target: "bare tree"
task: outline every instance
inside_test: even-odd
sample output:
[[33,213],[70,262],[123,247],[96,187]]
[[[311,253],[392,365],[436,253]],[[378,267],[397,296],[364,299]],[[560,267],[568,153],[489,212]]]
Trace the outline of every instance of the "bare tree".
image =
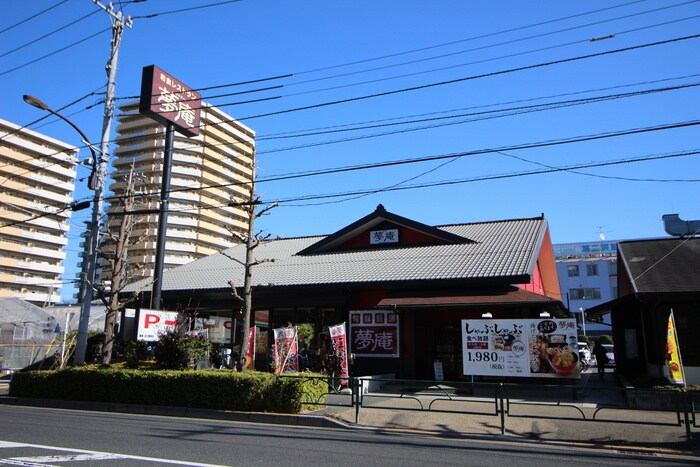
[[270,239],[270,235],[262,235],[262,231],[255,234],[254,228],[255,220],[260,217],[267,214],[270,210],[277,206],[277,202],[260,209],[256,208],[261,205],[259,197],[255,196],[255,182],[251,182],[250,187],[250,197],[248,202],[234,204],[242,207],[247,217],[247,225],[246,234],[242,235],[230,229],[231,234],[242,244],[246,246],[245,260],[243,262],[225,253],[223,254],[244,267],[243,297],[239,294],[233,281],[229,281],[234,299],[242,305],[243,329],[243,336],[239,360],[237,365],[238,369],[244,369],[249,348],[248,332],[251,323],[252,305],[252,275],[254,266],[268,262],[273,262],[275,259],[266,259],[258,260],[254,258],[254,250],[262,243]]
[[[118,314],[126,304],[121,300],[120,293],[126,286],[130,282],[137,276],[137,272],[143,269],[143,265],[130,263],[128,259],[128,250],[130,244],[144,241],[148,233],[144,232],[135,240],[131,239],[134,228],[137,224],[133,215],[127,214],[133,211],[135,200],[133,164],[125,179],[126,188],[119,200],[120,216],[118,227],[105,230],[110,245],[105,248],[103,256],[109,265],[111,276],[111,286],[108,292],[103,285],[97,291],[99,296],[106,308],[104,334],[101,356],[101,363],[108,366],[111,362],[115,337],[114,330]],[[138,296],[132,296],[131,301],[135,300]]]

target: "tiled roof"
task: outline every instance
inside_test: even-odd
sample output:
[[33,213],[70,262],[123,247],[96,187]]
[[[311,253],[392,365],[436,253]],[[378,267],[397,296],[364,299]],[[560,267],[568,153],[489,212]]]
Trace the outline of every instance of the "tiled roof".
[[654,240],[620,242],[618,246],[621,257],[633,286],[634,292],[641,293],[670,292],[700,292],[700,238],[670,238]]
[[[288,286],[394,282],[429,280],[473,280],[488,279],[494,282],[525,280],[532,274],[547,226],[546,219],[533,218],[441,226],[436,228],[469,239],[475,243],[432,245],[330,252],[308,255],[296,254],[327,237],[320,236],[273,240],[262,244],[254,250],[255,261],[264,261],[253,268],[253,286]],[[229,281],[240,287],[243,283],[243,263],[245,259],[245,245],[238,245],[224,251],[163,272],[163,291],[174,290],[230,289]],[[125,292],[150,291],[150,280],[142,280],[129,286]]]

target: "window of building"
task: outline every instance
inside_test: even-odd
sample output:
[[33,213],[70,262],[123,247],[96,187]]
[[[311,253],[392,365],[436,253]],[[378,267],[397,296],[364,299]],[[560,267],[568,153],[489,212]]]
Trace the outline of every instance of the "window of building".
[[569,290],[570,299],[575,300],[597,300],[601,299],[601,295],[600,288],[573,288]]
[[577,265],[569,265],[571,266],[567,266],[567,269],[568,277],[575,277],[579,276],[579,266]]
[[598,265],[594,263],[590,263],[586,265],[587,275],[588,276],[597,276],[598,274]]
[[616,261],[612,261],[608,263],[608,275],[611,276],[617,276],[617,265]]

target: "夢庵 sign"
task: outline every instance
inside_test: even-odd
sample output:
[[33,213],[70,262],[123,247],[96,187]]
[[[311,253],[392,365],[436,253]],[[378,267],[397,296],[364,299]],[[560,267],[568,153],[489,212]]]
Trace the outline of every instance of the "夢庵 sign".
[[554,319],[494,319],[462,320],[463,371],[465,375],[532,377],[580,378],[577,328],[575,319]]
[[399,358],[399,324],[398,315],[392,311],[367,310],[365,311],[350,311],[350,344],[351,352],[360,357],[380,357]]
[[187,136],[197,136],[200,131],[201,95],[183,83],[154,65],[143,67],[139,109],[140,113],[148,116],[165,125],[173,124],[178,131]]

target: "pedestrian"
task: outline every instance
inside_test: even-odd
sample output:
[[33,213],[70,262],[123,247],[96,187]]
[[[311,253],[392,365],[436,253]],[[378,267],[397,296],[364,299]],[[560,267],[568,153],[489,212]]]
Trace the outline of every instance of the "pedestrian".
[[600,340],[595,340],[593,350],[592,352],[596,359],[598,373],[601,379],[604,377],[605,367],[609,360],[606,354],[607,351],[600,342]]

